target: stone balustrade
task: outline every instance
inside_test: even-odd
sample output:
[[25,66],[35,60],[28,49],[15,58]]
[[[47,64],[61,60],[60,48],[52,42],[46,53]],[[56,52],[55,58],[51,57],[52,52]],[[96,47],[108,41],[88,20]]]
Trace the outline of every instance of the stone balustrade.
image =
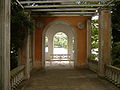
[[65,60],[70,60],[71,59],[71,55],[69,54],[50,54],[50,59],[53,60],[62,60],[60,59]]
[[105,69],[106,69],[105,72],[105,78],[113,83],[119,87],[120,87],[120,68],[115,67],[110,65],[107,65]]
[[89,69],[95,72],[99,71],[98,70],[98,61],[94,60],[88,60],[88,63]]
[[50,59],[45,61],[74,61],[72,60],[71,59],[71,55],[69,54],[50,54]]
[[11,90],[15,90],[15,89],[24,79],[24,75],[25,67],[26,66],[23,65],[19,66],[11,71],[11,79],[10,77]]

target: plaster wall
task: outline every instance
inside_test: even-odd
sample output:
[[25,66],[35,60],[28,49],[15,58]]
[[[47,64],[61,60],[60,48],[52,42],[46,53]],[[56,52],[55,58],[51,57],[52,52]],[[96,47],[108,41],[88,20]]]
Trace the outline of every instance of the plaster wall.
[[[76,51],[77,57],[76,56],[77,61],[76,67],[80,68],[85,67],[86,67],[87,53],[87,19],[90,17],[85,16],[87,17],[79,16],[71,16],[73,17],[66,16],[58,16],[60,17],[55,16],[53,17],[36,17],[34,18],[36,23],[40,22],[41,24],[42,22],[42,26],[41,27],[36,29],[35,32],[35,61],[38,66],[38,63],[41,67],[42,65],[42,42],[43,44],[42,39],[42,35],[45,28],[48,24],[56,20],[57,22],[57,20],[61,20],[66,22],[70,24],[74,29],[76,34],[77,42],[77,53]],[[77,26],[77,25],[79,22],[83,22],[85,26],[84,25],[84,29],[80,30]]]

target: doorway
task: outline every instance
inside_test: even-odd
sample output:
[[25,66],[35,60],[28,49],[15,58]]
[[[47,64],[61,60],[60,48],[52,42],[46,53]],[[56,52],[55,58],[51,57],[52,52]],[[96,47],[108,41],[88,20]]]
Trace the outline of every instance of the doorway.
[[43,33],[44,37],[43,44],[44,44],[43,53],[43,66],[48,69],[71,69],[69,68],[73,69],[76,63],[76,41],[73,28],[67,23],[62,21],[62,23],[58,21],[60,23],[53,23],[49,25],[48,26],[45,30],[44,35]]

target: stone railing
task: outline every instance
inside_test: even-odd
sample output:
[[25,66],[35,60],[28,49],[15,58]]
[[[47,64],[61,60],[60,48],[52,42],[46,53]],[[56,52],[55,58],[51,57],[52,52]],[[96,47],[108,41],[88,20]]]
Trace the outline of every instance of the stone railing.
[[119,87],[120,87],[120,68],[115,67],[110,65],[107,65],[105,69],[106,69],[105,72],[105,78],[113,83]]
[[11,90],[15,90],[15,87],[16,89],[18,85],[24,80],[24,75],[25,67],[26,66],[22,65],[20,66],[19,66],[11,71],[11,77],[10,82],[11,86]]
[[88,60],[88,63],[89,69],[95,72],[99,71],[98,70],[98,61],[94,60]]
[[71,55],[69,54],[50,54],[50,59],[53,60],[71,60]]
[[50,54],[50,59],[49,59],[45,61],[74,61],[72,60],[71,59],[71,55],[69,54]]

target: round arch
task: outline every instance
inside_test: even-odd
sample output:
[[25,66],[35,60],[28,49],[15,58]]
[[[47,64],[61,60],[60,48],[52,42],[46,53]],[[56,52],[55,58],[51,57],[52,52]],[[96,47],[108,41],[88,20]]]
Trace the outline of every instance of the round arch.
[[[65,33],[68,37],[72,34],[74,38],[74,52],[75,50],[74,55],[74,61],[75,59],[74,63],[75,65],[73,66],[76,66],[77,60],[77,35],[75,31],[75,30],[72,25],[65,21],[61,20],[56,20],[54,21],[49,23],[45,28],[42,35],[43,39],[42,37],[42,66],[44,69],[45,65],[45,39],[46,33],[52,32],[52,39],[53,37],[57,32],[61,32]],[[54,27],[54,25],[64,25],[69,28],[69,31],[67,30],[60,29],[62,30],[59,29],[56,29],[56,31],[54,31],[54,33],[51,31],[50,30],[51,27]],[[52,29],[51,28],[51,30],[52,30]]]

